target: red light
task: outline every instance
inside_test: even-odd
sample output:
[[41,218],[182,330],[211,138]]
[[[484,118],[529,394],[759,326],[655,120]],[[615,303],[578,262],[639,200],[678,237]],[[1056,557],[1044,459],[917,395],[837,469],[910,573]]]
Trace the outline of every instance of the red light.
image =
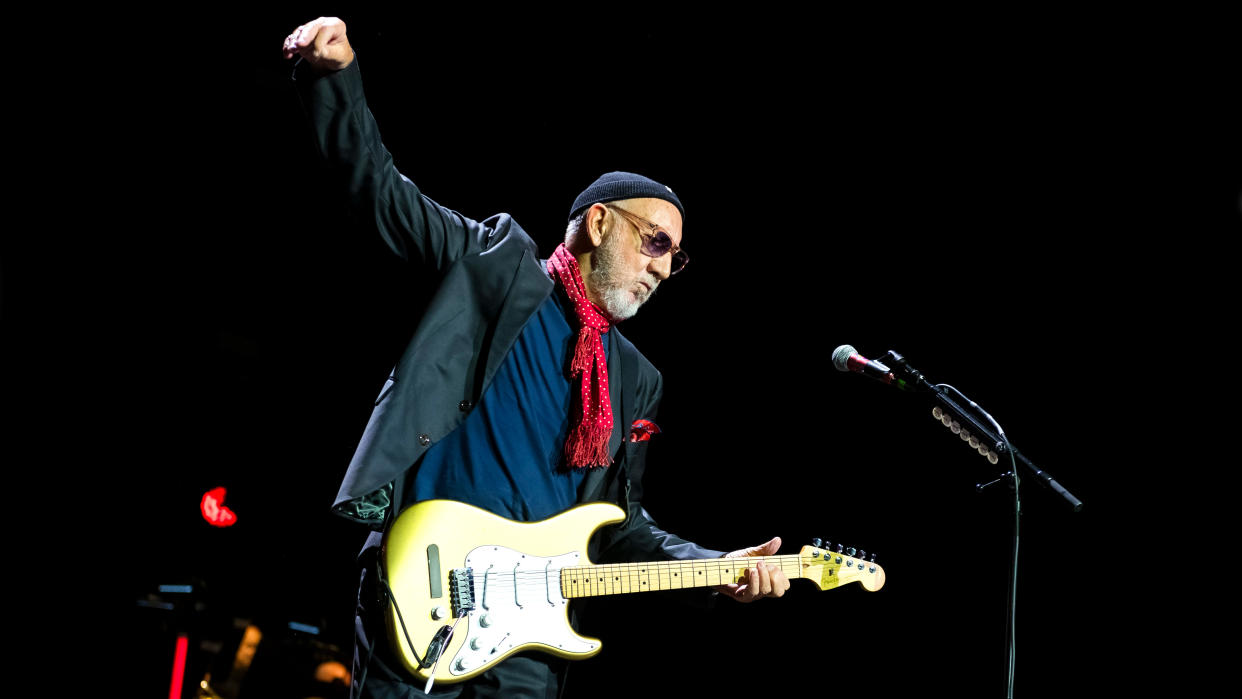
[[200,507],[203,517],[212,525],[218,527],[225,527],[230,526],[236,522],[237,518],[231,509],[223,505],[227,490],[223,487],[217,487],[204,494]]
[[188,646],[188,638],[186,634],[180,634],[177,639],[174,662],[172,681],[169,695],[170,699],[180,699],[183,682]]

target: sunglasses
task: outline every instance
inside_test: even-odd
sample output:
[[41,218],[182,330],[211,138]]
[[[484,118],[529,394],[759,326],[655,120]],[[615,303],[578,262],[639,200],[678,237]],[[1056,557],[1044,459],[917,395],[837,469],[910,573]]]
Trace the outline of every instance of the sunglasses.
[[670,275],[676,274],[682,270],[688,262],[688,255],[678,246],[674,246],[670,235],[657,224],[619,207],[609,204],[604,204],[605,207],[621,215],[632,223],[642,238],[641,251],[646,255],[653,258],[658,258],[672,252]]

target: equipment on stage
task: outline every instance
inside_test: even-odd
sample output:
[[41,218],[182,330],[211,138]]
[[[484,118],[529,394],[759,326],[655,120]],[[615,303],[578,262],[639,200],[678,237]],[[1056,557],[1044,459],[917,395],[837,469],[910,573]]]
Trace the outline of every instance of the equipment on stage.
[[789,579],[809,579],[825,590],[856,582],[873,592],[885,584],[885,571],[863,552],[838,546],[837,552],[808,545],[798,554],[594,565],[586,558],[587,542],[597,528],[625,520],[624,510],[612,504],[599,502],[580,505],[551,518],[533,523],[514,522],[468,504],[446,500],[430,500],[417,503],[400,514],[385,538],[383,552],[389,595],[388,625],[397,654],[411,673],[426,682],[460,682],[474,677],[513,653],[536,650],[571,659],[583,659],[599,653],[601,640],[578,635],[568,623],[568,603],[571,599],[649,591],[710,587],[745,581],[746,569],[760,562],[779,566]]
[[832,362],[839,371],[858,373],[904,391],[924,392],[930,394],[937,404],[932,410],[932,415],[992,464],[998,464],[1004,458],[1009,459],[1008,470],[991,482],[975,485],[979,492],[1000,483],[1008,484],[1013,495],[1012,538],[1006,628],[1008,665],[1007,670],[1007,698],[1013,698],[1016,655],[1015,617],[1019,543],[1019,527],[1021,511],[1018,464],[1024,465],[1037,481],[1057,494],[1076,512],[1081,512],[1085,504],[1065,488],[1051,475],[1013,447],[999,423],[978,404],[947,383],[932,384],[900,354],[891,350],[884,355],[884,362],[868,359],[859,354],[852,345],[839,345],[832,354]]

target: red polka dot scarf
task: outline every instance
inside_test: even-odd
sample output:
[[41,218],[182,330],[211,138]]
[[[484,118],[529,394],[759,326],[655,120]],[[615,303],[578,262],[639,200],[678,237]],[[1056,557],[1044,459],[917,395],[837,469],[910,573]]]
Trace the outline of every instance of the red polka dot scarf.
[[578,263],[562,243],[553,253],[547,263],[548,272],[562,287],[573,304],[580,323],[577,341],[571,366],[572,378],[581,375],[581,415],[571,415],[569,432],[564,449],[570,467],[608,466],[611,462],[608,446],[613,424],[608,384],[607,363],[601,335],[609,331],[610,323],[588,298]]

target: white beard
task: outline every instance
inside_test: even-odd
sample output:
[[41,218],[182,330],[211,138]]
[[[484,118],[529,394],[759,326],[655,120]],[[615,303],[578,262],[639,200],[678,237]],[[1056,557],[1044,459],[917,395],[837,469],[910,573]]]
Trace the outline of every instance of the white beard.
[[[639,307],[653,295],[658,287],[658,279],[647,271],[634,278],[626,278],[622,271],[623,259],[619,246],[623,241],[621,235],[610,235],[593,253],[592,266],[587,279],[588,285],[598,299],[598,304],[613,323],[625,320],[635,315]],[[638,283],[641,279],[651,286],[649,290]]]

